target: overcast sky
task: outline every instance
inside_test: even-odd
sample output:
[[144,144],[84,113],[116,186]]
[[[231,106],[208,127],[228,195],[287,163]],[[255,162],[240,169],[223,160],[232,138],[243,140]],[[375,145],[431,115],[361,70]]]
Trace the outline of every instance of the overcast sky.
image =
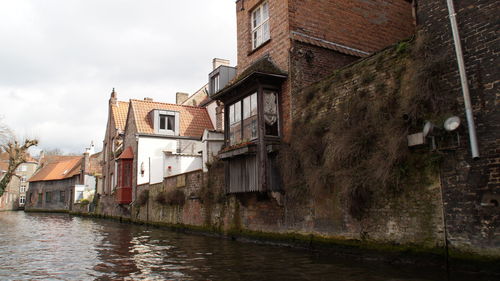
[[68,153],[82,153],[92,140],[101,150],[107,118],[107,104],[112,87],[116,88],[119,100],[138,99],[150,97],[157,101],[175,103],[175,92],[192,93],[205,84],[212,67],[211,62],[214,57],[230,59],[232,65],[236,65],[236,25],[234,0],[73,0],[0,0],[0,119],[20,137],[35,137],[40,140],[39,149],[60,149]]

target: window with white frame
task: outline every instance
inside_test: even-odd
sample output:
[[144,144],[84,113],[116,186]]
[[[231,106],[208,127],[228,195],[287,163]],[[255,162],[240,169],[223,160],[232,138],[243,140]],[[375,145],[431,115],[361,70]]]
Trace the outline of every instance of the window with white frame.
[[19,203],[21,204],[25,204],[26,200],[25,201],[25,196],[20,196]]
[[217,93],[220,89],[220,76],[221,75],[217,74],[216,75],[212,77],[213,93]]
[[179,124],[180,126],[179,117],[179,112],[164,110],[154,110],[153,114],[154,122],[154,129],[157,134],[168,135],[179,135]]
[[266,1],[253,10],[251,14],[252,39],[252,48],[255,49],[263,43],[270,39],[269,16],[269,5],[267,1]]

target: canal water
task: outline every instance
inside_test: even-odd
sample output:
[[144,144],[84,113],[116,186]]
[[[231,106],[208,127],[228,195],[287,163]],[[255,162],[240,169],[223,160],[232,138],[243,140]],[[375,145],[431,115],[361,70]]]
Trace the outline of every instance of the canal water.
[[[76,217],[65,214],[52,214],[13,212],[0,212],[0,280],[288,280],[391,281],[437,281],[446,280],[446,275],[440,272],[430,272],[397,266],[364,263],[323,256],[306,250],[239,242],[211,237],[174,232],[159,228],[129,224],[123,224],[114,221]],[[458,280],[469,280],[462,276]]]

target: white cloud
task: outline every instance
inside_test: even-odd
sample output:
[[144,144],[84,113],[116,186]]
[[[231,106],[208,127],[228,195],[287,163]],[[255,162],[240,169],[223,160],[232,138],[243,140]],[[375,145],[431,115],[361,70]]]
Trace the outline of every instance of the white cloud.
[[229,58],[235,65],[236,49],[235,5],[233,0],[187,0],[181,1],[147,0],[138,1],[126,0],[0,0],[0,115],[5,116],[3,121],[20,136],[35,136],[40,138],[40,148],[45,149],[58,148],[68,152],[79,153],[93,140],[100,148],[105,129],[108,99],[112,88],[116,88],[120,99],[151,97],[158,101],[174,102],[176,91],[192,93],[207,82],[207,76],[211,69],[211,60],[215,57]]

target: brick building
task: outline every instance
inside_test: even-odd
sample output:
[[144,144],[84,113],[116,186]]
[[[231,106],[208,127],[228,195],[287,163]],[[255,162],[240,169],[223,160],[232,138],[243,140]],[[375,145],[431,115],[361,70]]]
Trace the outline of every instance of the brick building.
[[41,159],[42,164],[40,168],[29,180],[30,185],[27,194],[25,210],[44,210],[67,211],[72,210],[74,204],[86,199],[91,201],[100,180],[102,153],[92,153],[88,151],[81,156],[48,156],[47,159]]
[[110,195],[116,185],[116,159],[123,149],[123,137],[129,104],[128,102],[120,101],[117,100],[117,94],[113,88],[109,101],[108,108],[108,119],[106,127],[105,136],[103,143],[103,190],[98,190],[98,194],[105,195]]
[[446,1],[419,0],[417,16],[419,29],[428,36],[430,52],[437,54],[441,58],[446,58],[446,69],[438,83],[443,96],[449,97],[451,101],[458,101],[459,105],[455,114],[460,116],[463,124],[460,131],[461,139],[459,148],[444,152],[444,161],[441,173],[445,219],[450,245],[454,248],[498,256],[500,223],[499,219],[500,183],[500,120],[498,108],[499,103],[500,60],[498,55],[500,50],[498,35],[500,28],[498,17],[500,2],[490,0],[463,0],[454,2],[468,85],[470,91],[472,110],[475,122],[479,152],[479,159],[473,159],[469,141],[469,131],[466,122],[460,77],[457,64],[449,15]]
[[[29,186],[28,180],[34,173],[38,167],[38,164],[36,160],[28,156],[28,162],[22,164],[16,169],[15,174],[12,178],[0,199],[0,211],[5,210],[15,210],[24,207],[26,200],[26,192]],[[9,161],[8,153],[4,152],[0,154],[0,180],[4,175],[8,171]]]
[[296,96],[301,89],[342,67],[409,36],[414,33],[414,21],[412,15],[412,6],[408,1],[400,0],[382,1],[355,1],[271,0],[267,1],[251,0],[236,0],[238,68],[236,76],[228,84],[220,85],[218,75],[210,75],[211,97],[225,103],[225,149],[221,155],[228,163],[226,172],[229,192],[266,191],[281,190],[280,180],[277,174],[276,157],[281,142],[289,140],[291,135],[293,114],[300,114],[300,108],[294,107]]

